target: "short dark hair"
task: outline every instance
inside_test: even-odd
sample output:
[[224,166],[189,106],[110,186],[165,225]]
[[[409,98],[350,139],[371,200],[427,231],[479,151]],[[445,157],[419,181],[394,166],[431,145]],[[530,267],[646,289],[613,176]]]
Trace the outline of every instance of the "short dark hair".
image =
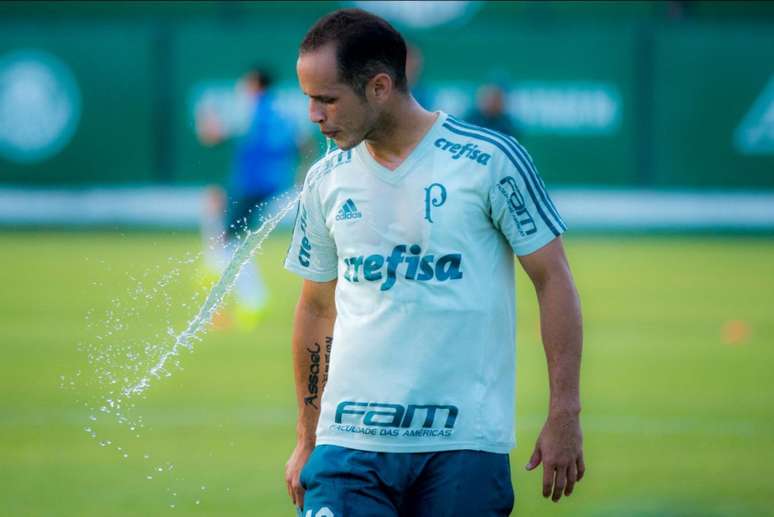
[[300,54],[311,52],[331,43],[335,45],[339,78],[351,86],[360,95],[365,97],[365,88],[369,80],[379,73],[387,73],[393,79],[396,89],[403,92],[408,92],[406,76],[406,62],[407,46],[401,34],[385,20],[375,15],[360,9],[341,9],[322,17],[309,29],[300,46]]
[[271,73],[265,68],[259,64],[255,64],[249,68],[245,75],[252,80],[256,81],[261,89],[265,89],[273,84],[273,77]]

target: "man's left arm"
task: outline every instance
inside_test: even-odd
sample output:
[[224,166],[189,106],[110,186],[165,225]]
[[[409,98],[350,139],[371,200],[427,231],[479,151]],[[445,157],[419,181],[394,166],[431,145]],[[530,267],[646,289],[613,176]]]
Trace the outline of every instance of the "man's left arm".
[[555,239],[534,253],[518,257],[522,266],[534,284],[540,307],[541,333],[548,365],[550,392],[550,401],[548,417],[539,436],[533,453],[526,468],[533,471],[542,461],[544,467],[543,484],[543,496],[557,502],[563,494],[569,496],[572,492],[575,484],[583,477],[585,470],[579,414],[581,409],[579,389],[579,383],[582,341],[582,319],[579,299],[560,237]]

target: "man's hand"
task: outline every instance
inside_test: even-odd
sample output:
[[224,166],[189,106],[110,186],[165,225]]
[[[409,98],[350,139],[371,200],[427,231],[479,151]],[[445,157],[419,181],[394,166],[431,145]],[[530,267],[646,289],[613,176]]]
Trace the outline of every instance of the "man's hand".
[[541,333],[548,365],[550,394],[549,401],[549,416],[538,438],[534,451],[525,469],[532,470],[542,462],[544,466],[543,487],[544,498],[552,495],[553,502],[558,502],[563,493],[568,496],[572,493],[575,483],[583,477],[585,469],[582,447],[582,435],[579,420],[581,406],[579,385],[582,342],[582,319],[579,299],[564,251],[561,238],[556,238],[550,243],[532,254],[520,257],[520,261],[535,287],[540,307]]
[[294,317],[294,328],[292,342],[292,353],[298,415],[296,430],[296,446],[286,465],[285,472],[286,487],[294,505],[303,508],[304,490],[300,483],[300,474],[315,446],[315,431],[319,416],[319,403],[323,395],[328,373],[328,361],[332,347],[333,329],[336,317],[335,302],[335,294],[336,280],[321,283],[305,279]]
[[574,488],[575,483],[583,478],[585,471],[582,446],[582,435],[579,418],[576,414],[568,416],[549,416],[538,438],[534,451],[526,468],[529,472],[534,469],[542,462],[544,467],[543,482],[543,496],[547,498],[552,495],[552,500],[557,503],[563,495],[570,496]]
[[293,504],[299,508],[303,509],[304,489],[300,483],[300,474],[315,446],[304,442],[299,442],[296,446],[294,450],[286,464],[285,472],[285,476],[288,493],[292,500]]

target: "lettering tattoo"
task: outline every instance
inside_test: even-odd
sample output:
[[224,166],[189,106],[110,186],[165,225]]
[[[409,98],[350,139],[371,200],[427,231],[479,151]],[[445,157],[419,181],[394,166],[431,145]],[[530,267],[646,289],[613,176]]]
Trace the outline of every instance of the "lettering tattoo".
[[332,337],[328,336],[325,339],[325,352],[324,350],[325,364],[323,373],[320,367],[322,356],[321,354],[322,348],[319,343],[315,342],[312,347],[307,347],[306,350],[309,354],[310,363],[307,387],[307,395],[304,399],[304,404],[312,407],[319,411],[318,399],[321,391],[324,387],[327,381],[328,375],[328,367],[332,343]]
[[326,348],[325,346],[325,365],[324,372],[322,380],[322,387],[324,388],[327,383],[329,370],[331,349],[332,349],[332,337],[328,336],[325,339]]

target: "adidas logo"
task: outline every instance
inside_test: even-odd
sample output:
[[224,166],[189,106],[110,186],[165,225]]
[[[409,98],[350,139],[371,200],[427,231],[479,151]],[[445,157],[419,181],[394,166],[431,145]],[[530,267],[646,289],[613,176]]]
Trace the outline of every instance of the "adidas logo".
[[357,208],[355,204],[350,197],[342,205],[338,211],[336,217],[336,221],[347,220],[353,220],[362,218],[362,214]]

